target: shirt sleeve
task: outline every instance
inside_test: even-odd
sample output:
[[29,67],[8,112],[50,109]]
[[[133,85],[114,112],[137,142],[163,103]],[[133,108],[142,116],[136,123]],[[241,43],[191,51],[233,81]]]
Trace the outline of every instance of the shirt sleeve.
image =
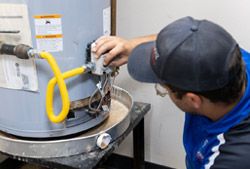
[[250,118],[248,118],[242,122],[238,125],[230,130],[226,133],[224,135],[225,140],[225,144],[221,145],[219,149],[219,154],[215,159],[213,165],[208,169],[250,169]]

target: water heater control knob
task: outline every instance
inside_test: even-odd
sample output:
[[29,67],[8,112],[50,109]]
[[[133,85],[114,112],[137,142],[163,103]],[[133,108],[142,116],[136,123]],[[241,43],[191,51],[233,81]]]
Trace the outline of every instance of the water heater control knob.
[[[105,71],[105,67],[103,65],[104,61],[104,57],[106,56],[102,55],[98,58],[96,58],[96,54],[93,52],[91,52],[91,61],[94,65],[94,69],[92,71],[93,74],[100,75],[100,76],[103,75],[104,71]],[[91,49],[97,45],[94,43],[91,44]]]

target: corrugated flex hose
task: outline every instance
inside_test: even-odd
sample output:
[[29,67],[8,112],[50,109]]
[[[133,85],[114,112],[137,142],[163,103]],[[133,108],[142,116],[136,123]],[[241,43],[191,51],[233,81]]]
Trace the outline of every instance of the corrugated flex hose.
[[[50,66],[54,74],[54,76],[49,82],[47,87],[46,98],[46,107],[47,115],[50,121],[54,123],[58,123],[63,122],[66,118],[69,112],[70,104],[70,99],[68,94],[67,87],[64,80],[71,77],[82,74],[84,73],[86,69],[85,67],[81,67],[73,69],[69,71],[62,73],[61,72],[54,58],[50,53],[46,52],[40,52],[39,54],[41,58],[46,59]],[[54,89],[56,84],[58,84],[62,102],[62,107],[61,112],[57,115],[55,115],[53,108]]]

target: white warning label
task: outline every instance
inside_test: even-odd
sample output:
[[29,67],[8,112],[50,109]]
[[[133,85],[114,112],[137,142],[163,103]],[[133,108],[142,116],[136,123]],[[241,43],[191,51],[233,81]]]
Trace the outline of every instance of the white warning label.
[[106,35],[111,35],[111,7],[107,7],[109,8],[105,8],[103,11],[103,34]]
[[[31,38],[31,33],[28,16],[28,10],[26,5],[22,4],[0,4],[0,41],[5,43],[14,45],[19,44],[25,44],[30,46],[32,45]],[[33,91],[38,91],[38,82],[36,68],[34,60],[30,59],[31,60],[25,60],[19,59],[14,56],[6,55],[1,55],[0,60],[0,87],[15,89],[19,89]]]
[[36,39],[37,45],[37,49],[40,50],[44,50],[50,52],[55,52],[62,51],[63,49],[63,39],[62,26],[61,15],[57,14],[53,14],[51,15],[38,15],[34,16],[35,22]]

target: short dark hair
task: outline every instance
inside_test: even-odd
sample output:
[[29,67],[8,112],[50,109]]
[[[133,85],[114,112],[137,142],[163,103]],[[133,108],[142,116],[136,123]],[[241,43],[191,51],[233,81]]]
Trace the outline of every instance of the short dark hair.
[[191,92],[205,97],[209,99],[210,101],[215,103],[218,102],[222,102],[228,104],[230,104],[236,101],[240,96],[242,89],[243,85],[245,84],[246,78],[245,65],[243,61],[240,49],[237,45],[233,52],[233,57],[230,70],[230,74],[232,74],[232,78],[230,80],[227,85],[222,88],[210,91],[195,92],[191,91],[186,91],[178,88],[171,85],[167,85],[170,89],[175,94],[178,99],[181,99],[187,92]]

